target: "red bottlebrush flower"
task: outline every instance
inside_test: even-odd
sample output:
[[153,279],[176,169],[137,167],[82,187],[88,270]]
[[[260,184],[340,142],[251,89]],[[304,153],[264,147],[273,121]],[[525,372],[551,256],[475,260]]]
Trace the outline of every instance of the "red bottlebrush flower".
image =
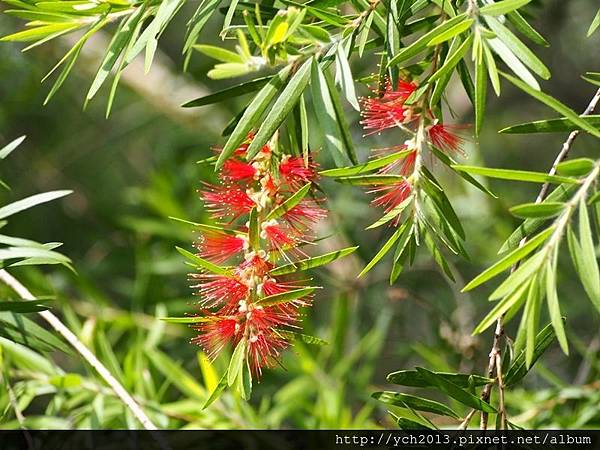
[[315,179],[317,175],[316,171],[317,165],[310,160],[306,166],[305,161],[302,157],[291,157],[287,155],[284,155],[279,166],[279,171],[282,177],[292,186],[298,186],[300,182],[307,183]]
[[250,365],[253,375],[257,378],[261,376],[263,367],[272,367],[282,350],[288,347],[290,343],[274,331],[268,331],[253,335],[248,339],[248,352]]
[[262,224],[261,237],[269,242],[273,248],[283,252],[286,248],[291,248],[295,246],[299,240],[296,232],[290,228],[283,225],[275,220],[271,220]]
[[452,125],[445,125],[440,123],[436,123],[428,128],[429,139],[434,146],[447,153],[455,153],[464,154],[462,147],[465,141],[465,139],[456,133],[463,127]]
[[412,120],[412,112],[409,108],[405,108],[404,103],[409,96],[417,89],[414,83],[400,80],[397,89],[394,90],[388,82],[386,85],[386,90],[381,98],[376,97],[366,98],[362,98],[363,108],[361,114],[364,119],[360,122],[366,130],[370,130],[369,134],[377,133],[389,128],[392,128]]
[[226,180],[239,181],[251,179],[255,176],[257,172],[255,168],[250,164],[240,161],[233,159],[228,159],[224,164],[221,173],[221,177]]
[[323,219],[327,216],[327,211],[319,206],[317,200],[308,199],[304,199],[295,206],[286,212],[283,217],[293,228],[298,229],[312,225]]
[[206,351],[208,357],[212,359],[216,357],[219,352],[228,344],[238,341],[241,334],[239,325],[235,319],[219,316],[209,316],[208,321],[192,327],[201,333],[190,341],[191,343],[199,345]]
[[237,310],[240,301],[245,299],[249,292],[248,287],[239,278],[220,275],[206,274],[192,274],[192,279],[199,280],[198,284],[191,286],[193,288],[197,288],[200,299],[200,303],[203,307],[208,308],[220,307],[219,314],[230,314]]
[[208,185],[207,189],[202,192],[202,197],[206,204],[207,209],[212,213],[213,217],[221,219],[226,217],[231,216],[235,219],[241,215],[249,212],[255,205],[253,201],[244,190],[237,186],[220,186]]
[[213,230],[215,231],[208,231],[203,233],[201,239],[196,245],[198,252],[198,256],[216,263],[221,263],[233,256],[241,253],[246,247],[246,241],[243,237]]
[[409,176],[413,171],[417,153],[415,149],[412,152],[407,155],[406,156],[406,157],[401,160],[400,174],[405,176]]
[[[382,186],[369,191],[369,193],[375,193],[379,195],[372,202],[372,204],[379,207],[383,207],[386,213],[390,211],[407,199],[411,192],[412,188],[411,184],[408,181],[404,180],[395,184]],[[399,218],[399,216],[395,222],[396,225]]]
[[397,87],[394,90],[389,80],[386,83],[385,91],[383,97],[384,99],[391,100],[401,99],[404,101],[417,89],[417,85],[411,81],[399,80]]

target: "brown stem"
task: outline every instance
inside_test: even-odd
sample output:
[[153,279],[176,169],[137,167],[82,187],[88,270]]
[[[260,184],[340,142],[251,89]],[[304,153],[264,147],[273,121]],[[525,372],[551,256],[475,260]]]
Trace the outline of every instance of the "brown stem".
[[[496,372],[499,389],[500,399],[500,413],[503,424],[506,420],[506,412],[504,408],[504,387],[502,382],[500,342],[504,334],[504,323],[503,325],[504,314],[497,319],[493,340],[492,348],[489,355],[489,360],[487,372],[488,377],[492,378]],[[574,142],[580,133],[580,130],[574,130],[569,135],[567,139],[563,144],[560,151],[557,155],[552,166],[548,172],[549,175],[555,175],[558,165],[567,158]],[[600,101],[600,89],[598,89],[582,114],[584,116],[588,115],[594,111]],[[541,203],[546,197],[548,193],[550,184],[544,183],[536,199],[535,203]],[[490,383],[485,386],[481,395],[481,399],[487,402],[489,401],[494,383]],[[482,412],[481,414],[480,429],[486,430],[488,425],[488,413]],[[528,239],[526,235],[519,243],[519,248],[523,247],[526,243]],[[511,267],[511,273],[518,269],[520,263],[517,263]]]

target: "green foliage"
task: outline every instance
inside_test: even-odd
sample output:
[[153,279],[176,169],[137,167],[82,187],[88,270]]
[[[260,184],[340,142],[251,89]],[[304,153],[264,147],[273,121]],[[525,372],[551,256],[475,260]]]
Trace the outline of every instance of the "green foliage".
[[[596,256],[600,193],[597,189],[600,162],[590,155],[560,162],[549,174],[539,160],[552,160],[542,133],[578,132],[600,138],[600,116],[577,113],[566,105],[574,100],[558,73],[545,92],[562,92],[561,101],[541,91],[538,79],[550,79],[550,69],[528,42],[545,47],[549,42],[534,29],[539,2],[508,0],[492,2],[363,1],[257,2],[203,0],[193,7],[183,0],[134,3],[120,0],[92,4],[76,1],[47,2],[4,0],[11,8],[4,13],[26,21],[26,28],[1,39],[28,43],[26,50],[48,43],[53,52],[67,41],[59,37],[80,32],[45,78],[55,77],[46,99],[58,102],[48,139],[65,131],[64,141],[95,141],[83,132],[81,117],[97,117],[93,106],[69,118],[82,129],[71,128],[58,89],[70,98],[80,90],[80,69],[94,66],[85,105],[110,83],[106,112],[121,110],[110,128],[123,129],[123,135],[113,136],[109,147],[133,148],[130,162],[89,149],[91,173],[88,177],[94,188],[89,197],[94,219],[111,225],[77,244],[84,228],[70,234],[69,255],[77,255],[79,279],[59,271],[47,277],[30,265],[61,264],[71,269],[71,260],[56,250],[60,245],[0,235],[0,265],[17,271],[41,293],[36,300],[16,301],[7,294],[0,300],[0,354],[2,427],[123,428],[140,426],[100,378],[69,356],[64,341],[35,323],[36,314],[53,308],[136,398],[158,426],[168,428],[366,428],[381,424],[379,408],[389,408],[393,422],[402,428],[432,428],[463,423],[472,410],[497,417],[498,426],[576,427],[597,425],[596,355],[578,340],[576,320],[587,325],[600,309],[600,275]],[[192,203],[189,186],[212,176],[251,134],[249,155],[256,155],[267,141],[291,148],[307,159],[309,149],[322,148],[323,180],[302,186],[267,218],[278,219],[316,188],[331,194],[332,223],[327,241],[298,262],[278,265],[269,274],[280,276],[321,268],[313,274],[326,282],[331,303],[305,318],[309,332],[328,340],[290,331],[281,332],[283,339],[294,342],[296,357],[283,357],[287,372],[273,370],[262,385],[252,385],[241,342],[224,359],[214,361],[183,342],[189,330],[209,319],[183,313],[190,310],[181,261],[172,250],[175,245],[189,266],[202,273],[229,275],[232,271],[183,249],[190,230],[227,232],[219,225],[207,225],[168,217],[207,217]],[[415,131],[398,122],[392,145],[408,140],[415,145],[367,160],[354,119],[367,83],[376,99],[400,80],[416,82],[417,88],[405,102],[417,111],[431,111],[432,118]],[[122,74],[142,52],[145,72],[159,65],[161,49],[190,71],[190,77],[209,76],[211,94],[196,93],[184,103],[194,121],[182,120],[166,86],[149,86],[149,103],[140,103],[138,95],[123,89],[123,101],[131,110],[115,108],[117,84],[130,84]],[[465,114],[451,103],[462,87],[474,111],[473,133],[481,140],[483,159],[516,169],[497,169],[458,162],[459,156],[435,145],[426,128]],[[511,270],[489,296],[495,303],[471,302],[483,319],[476,325],[459,288],[447,286],[487,259],[492,262],[462,290],[468,292]],[[407,181],[412,185],[409,196],[377,218],[366,213],[366,200],[354,196],[358,186],[377,191]],[[182,167],[206,155],[177,152],[181,139],[206,149],[214,112],[234,116],[221,135],[228,137],[220,154],[202,160],[203,165]],[[458,372],[455,367],[484,367],[489,353],[477,335],[501,320],[506,326],[499,350],[500,370],[483,375]],[[563,380],[545,368],[542,357],[555,341],[582,366],[576,380]],[[528,110],[506,102],[504,81],[559,113],[557,118],[529,121]],[[66,195],[71,191],[51,191],[2,204],[0,216],[24,228],[19,212]],[[502,108],[513,125],[500,130],[505,134],[529,134],[517,154],[507,138],[488,138]],[[428,365],[390,373],[387,381],[409,388],[408,392],[374,392],[391,357],[398,366]],[[495,180],[551,185],[549,195],[536,202],[512,191],[528,188]],[[283,304],[314,292],[313,286],[263,298],[263,305]],[[403,175],[381,173],[386,166],[401,163],[418,150],[414,173]],[[94,37],[113,34],[94,65],[84,56]],[[256,209],[249,215],[248,244],[257,249],[260,236]],[[144,129],[148,137],[129,147],[125,122]],[[502,391],[513,418],[502,425],[500,399],[485,390]],[[592,36],[600,22],[600,12],[588,8],[586,28]],[[126,189],[139,182],[130,174],[152,170],[145,189]],[[34,161],[26,168],[48,178],[55,172]],[[130,168],[127,174],[110,175],[114,159]],[[528,390],[528,373],[551,388]],[[461,179],[490,196],[484,200],[458,183]],[[2,160],[21,143],[22,137],[0,150]],[[186,36],[177,36],[177,23],[187,13]],[[87,199],[77,198],[80,217],[88,217]],[[505,240],[496,258],[489,250],[498,239]],[[149,157],[148,144],[170,151]],[[591,299],[593,307],[579,301],[579,288]],[[597,72],[583,78],[594,86],[600,82]],[[490,178],[495,193],[474,175]],[[69,88],[64,83],[70,74],[79,82]],[[59,171],[78,161],[67,156]],[[135,212],[120,210],[115,203],[127,203]],[[571,374],[575,368],[565,365],[556,373]],[[147,104],[162,105],[155,117]],[[490,99],[488,83],[500,99]],[[180,131],[193,121],[192,133]],[[405,314],[391,314],[408,304]],[[183,57],[171,52],[183,46]],[[407,346],[420,339],[429,344]]]

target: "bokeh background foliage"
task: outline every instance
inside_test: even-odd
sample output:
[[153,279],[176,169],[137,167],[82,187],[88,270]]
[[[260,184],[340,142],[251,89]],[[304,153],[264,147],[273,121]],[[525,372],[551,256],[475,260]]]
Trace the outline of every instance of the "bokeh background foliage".
[[[508,214],[508,206],[534,199],[537,186],[491,181],[490,186],[501,200],[488,198],[436,167],[465,226],[471,262],[456,259],[457,285],[450,285],[426,255],[391,287],[387,282],[390,266],[384,262],[359,281],[355,277],[390,232],[383,227],[365,234],[363,228],[377,219],[362,189],[323,183],[332,213],[331,225],[320,233],[335,235],[321,244],[325,251],[354,242],[361,247],[352,257],[313,274],[325,288],[316,297],[315,306],[304,319],[306,332],[329,341],[323,348],[298,344],[284,356],[282,369],[267,370],[249,403],[228,392],[205,411],[200,408],[226,366],[226,357],[211,363],[187,340],[194,334],[187,327],[158,321],[156,317],[181,316],[190,311],[193,300],[186,279],[187,268],[173,247],[188,246],[194,235],[190,227],[167,219],[170,215],[200,222],[209,221],[196,192],[201,180],[213,178],[212,168],[195,162],[213,154],[210,146],[223,143],[221,131],[243,104],[244,98],[202,108],[180,109],[179,104],[229,85],[204,77],[213,62],[199,54],[193,57],[187,74],[181,74],[181,28],[193,5],[186,5],[161,38],[157,60],[147,76],[135,64],[125,73],[109,119],[105,119],[105,103],[95,100],[82,112],[83,98],[104,43],[93,40],[59,94],[43,108],[46,92],[38,82],[67,47],[60,39],[22,55],[18,45],[0,45],[0,146],[25,133],[26,143],[1,166],[2,177],[13,189],[1,192],[2,204],[44,190],[73,189],[73,195],[15,216],[4,231],[43,242],[64,241],[61,252],[70,257],[78,273],[56,268],[17,268],[12,271],[37,295],[53,295],[50,305],[139,400],[159,427],[279,428],[365,428],[393,425],[384,405],[370,398],[372,391],[386,389],[385,378],[390,371],[421,365],[439,371],[481,372],[486,367],[490,332],[472,338],[471,331],[489,309],[484,290],[460,295],[460,287],[494,260],[496,251],[518,222]],[[600,427],[598,316],[591,315],[581,286],[568,261],[560,270],[559,286],[572,355],[566,358],[555,344],[537,364],[519,388],[506,393],[511,422],[528,427]],[[18,428],[10,397],[14,392],[28,428],[134,428],[140,425],[77,355],[55,351],[42,359],[24,347],[3,348],[0,399],[0,428]],[[552,45],[538,52],[553,74],[543,89],[576,110],[583,110],[594,88],[579,78],[579,74],[600,69],[592,56],[600,43],[600,33],[586,40],[585,32],[597,8],[595,1],[536,1],[536,26]],[[468,163],[544,171],[549,167],[562,141],[555,135],[515,136],[495,134],[503,126],[548,116],[547,109],[506,84],[500,100],[490,95],[486,123],[477,145],[468,145]],[[362,138],[357,116],[349,112],[359,159],[364,160],[370,147],[394,144],[390,136]],[[472,122],[470,107],[457,85],[456,114],[465,122]],[[594,141],[583,135],[573,154],[599,157]],[[20,22],[2,14],[0,20],[3,35],[17,30]],[[377,61],[354,61],[355,74],[370,74]],[[221,16],[204,30],[207,36],[219,35]],[[326,154],[318,156],[323,167],[333,167]],[[1,286],[2,297],[14,295]],[[464,408],[457,404],[452,407],[463,414]]]

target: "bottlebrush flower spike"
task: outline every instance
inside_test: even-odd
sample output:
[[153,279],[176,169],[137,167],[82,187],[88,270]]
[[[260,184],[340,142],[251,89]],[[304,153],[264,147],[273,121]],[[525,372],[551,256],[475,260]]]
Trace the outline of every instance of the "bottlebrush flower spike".
[[462,127],[455,125],[446,125],[439,123],[435,123],[428,128],[428,133],[429,139],[434,146],[449,154],[457,153],[464,155],[462,147],[465,141],[465,139],[457,133],[464,127]]
[[245,239],[243,235],[229,234],[221,231],[212,230],[203,232],[200,240],[195,245],[199,256],[216,263],[222,263],[230,258],[243,252],[248,245],[247,239]]
[[405,106],[405,102],[412,93],[416,90],[417,86],[413,82],[401,81],[398,84],[397,89],[393,89],[388,80],[383,96],[379,97],[368,97],[362,99],[363,107],[361,112],[362,118],[361,123],[366,131],[370,134],[378,133],[386,129],[396,127],[402,124],[409,123],[414,119],[411,108]]
[[[216,185],[207,185],[201,192],[201,197],[214,218],[221,220],[228,219],[225,229],[212,226],[201,226],[202,236],[196,244],[197,255],[187,255],[200,268],[200,272],[191,274],[192,287],[197,295],[200,314],[198,321],[193,327],[200,334],[191,341],[201,346],[212,359],[227,347],[235,347],[234,356],[243,351],[243,358],[233,357],[226,378],[230,386],[237,380],[261,376],[263,368],[272,366],[293,337],[293,329],[298,329],[301,317],[300,308],[311,305],[314,287],[307,286],[307,279],[299,280],[290,275],[278,276],[270,272],[293,261],[291,258],[307,257],[299,247],[312,241],[314,225],[326,216],[326,210],[322,208],[322,198],[308,198],[311,183],[317,176],[317,165],[309,158],[307,164],[303,158],[279,153],[274,155],[269,144],[255,157],[247,161],[247,147],[253,136],[247,139],[224,164],[219,174],[221,183]],[[246,396],[245,384],[237,382],[235,387]],[[225,267],[215,266],[225,261],[232,265]],[[340,257],[351,252],[353,248],[345,251]],[[289,208],[283,204],[289,201]]]

